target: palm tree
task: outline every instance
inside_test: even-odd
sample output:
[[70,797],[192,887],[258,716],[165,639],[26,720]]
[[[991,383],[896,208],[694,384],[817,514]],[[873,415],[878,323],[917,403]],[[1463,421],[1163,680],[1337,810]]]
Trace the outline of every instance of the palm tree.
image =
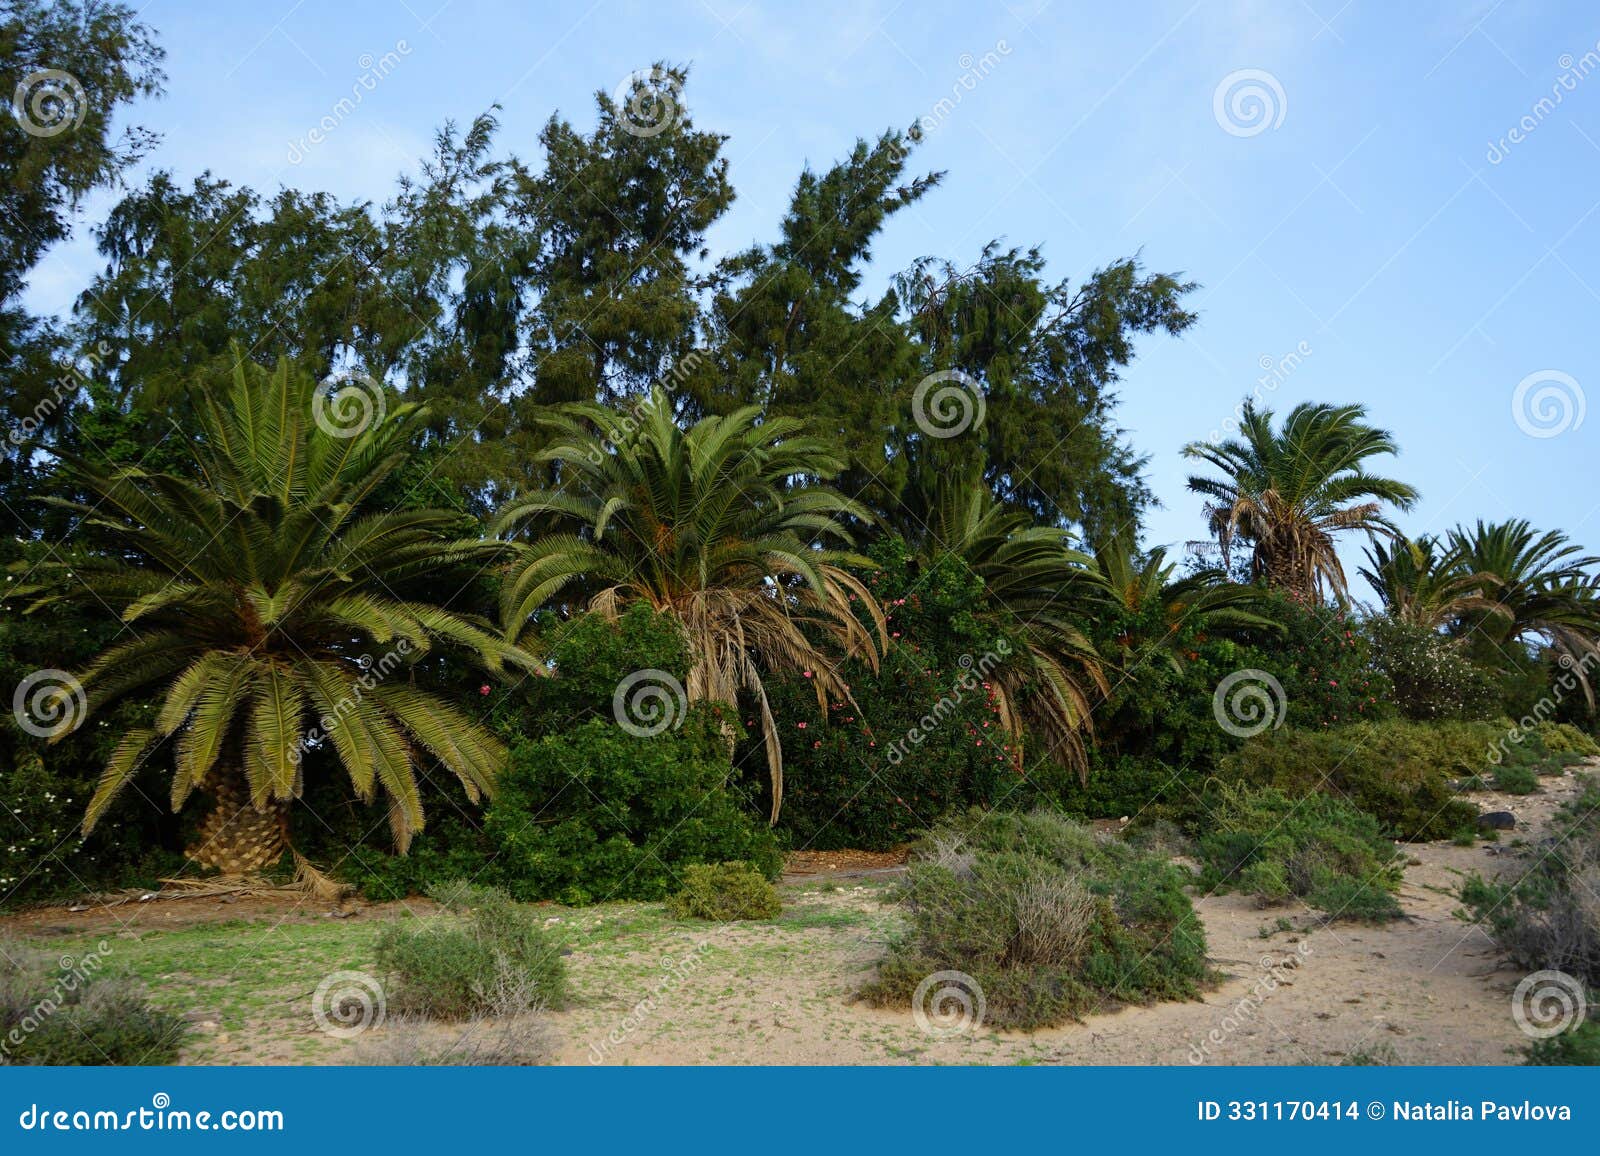
[[1406,483],[1367,473],[1364,464],[1371,458],[1398,452],[1390,433],[1366,424],[1364,406],[1302,403],[1291,410],[1279,432],[1272,428],[1273,413],[1247,402],[1242,411],[1239,437],[1215,444],[1196,441],[1183,449],[1184,455],[1215,467],[1222,477],[1190,476],[1189,489],[1208,498],[1205,514],[1222,550],[1224,567],[1229,566],[1234,545],[1244,543],[1251,547],[1251,571],[1255,577],[1310,599],[1330,594],[1342,603],[1348,599],[1347,581],[1336,551],[1336,535],[1352,531],[1391,535],[1398,533],[1382,512],[1385,502],[1405,511],[1415,502],[1418,493]]
[[1461,573],[1482,575],[1486,593],[1499,607],[1492,619],[1463,623],[1463,631],[1489,637],[1497,646],[1537,644],[1547,648],[1565,668],[1574,671],[1592,708],[1594,700],[1588,669],[1600,658],[1600,576],[1595,575],[1600,557],[1586,555],[1560,531],[1537,532],[1526,519],[1494,524],[1479,521],[1472,530],[1457,528],[1448,535],[1451,549],[1459,554]]
[[1112,642],[1116,650],[1106,656],[1119,670],[1118,684],[1136,682],[1140,668],[1156,657],[1177,673],[1183,669],[1183,655],[1179,647],[1185,625],[1195,625],[1213,634],[1226,635],[1253,632],[1282,633],[1282,625],[1257,611],[1264,597],[1260,587],[1231,582],[1224,571],[1208,567],[1176,579],[1177,564],[1167,562],[1165,549],[1157,548],[1141,556],[1124,536],[1116,536],[1094,553],[1094,575],[1102,595],[1120,621],[1140,618],[1160,624],[1155,632],[1125,631]]
[[376,509],[372,493],[404,460],[425,414],[414,405],[400,405],[352,437],[328,432],[312,413],[327,402],[312,377],[281,362],[274,373],[240,360],[226,388],[199,387],[195,476],[151,475],[132,467],[108,472],[75,460],[63,467],[92,501],[60,501],[114,546],[89,562],[57,563],[20,593],[36,596],[30,613],[65,599],[94,600],[119,610],[127,636],[102,652],[80,676],[91,711],[134,691],[151,690],[161,698],[152,726],[124,734],[110,757],[84,817],[88,831],[145,760],[172,754],[174,812],[198,789],[214,799],[189,858],[233,875],[274,864],[287,846],[286,807],[301,793],[303,752],[328,742],[361,800],[387,795],[390,827],[401,852],[425,821],[414,769],[427,754],[451,770],[474,800],[487,791],[506,754],[503,744],[470,717],[402,676],[438,642],[464,651],[490,669],[532,661],[483,625],[430,599],[440,574],[463,564],[489,564],[502,550],[473,536],[471,519],[440,509]]
[[851,696],[840,667],[847,658],[862,657],[874,670],[886,636],[885,620],[870,593],[846,567],[871,564],[849,551],[845,519],[868,520],[865,509],[823,484],[843,469],[845,461],[829,443],[809,435],[803,422],[790,418],[762,418],[757,406],[703,419],[686,431],[677,426],[667,394],[659,390],[630,413],[584,402],[556,408],[549,419],[557,436],[540,457],[559,466],[560,488],[528,493],[504,506],[494,523],[496,534],[528,533],[502,590],[501,623],[508,643],[523,638],[536,611],[567,591],[606,618],[617,618],[628,603],[642,601],[677,620],[691,656],[685,695],[689,700],[735,703],[741,691],[755,699],[764,736],[773,797],[771,821],[776,822],[783,794],[782,748],[762,680],[763,671],[782,669],[810,673],[820,706]]
[[993,630],[1022,644],[989,674],[1002,724],[1012,739],[1015,764],[1022,766],[1025,729],[1031,726],[1057,760],[1086,778],[1088,765],[1085,736],[1092,733],[1092,706],[1109,691],[1098,652],[1082,627],[1096,600],[1093,558],[1070,547],[1063,529],[1033,525],[1026,514],[1007,510],[987,486],[975,477],[939,486],[919,550],[929,566],[959,565],[983,582],[988,606],[976,615]]
[[1359,571],[1377,593],[1385,613],[1397,622],[1430,630],[1439,630],[1471,614],[1504,615],[1503,609],[1490,592],[1494,576],[1474,568],[1460,547],[1443,545],[1434,537],[1424,536],[1414,540],[1399,538],[1389,544],[1374,539],[1366,552],[1369,565]]

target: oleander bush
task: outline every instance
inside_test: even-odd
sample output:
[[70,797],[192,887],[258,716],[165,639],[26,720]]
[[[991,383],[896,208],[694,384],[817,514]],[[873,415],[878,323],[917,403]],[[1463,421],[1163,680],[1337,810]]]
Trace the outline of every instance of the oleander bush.
[[873,1005],[904,1007],[922,997],[924,1013],[931,1013],[928,981],[939,973],[960,973],[978,987],[964,997],[973,1014],[981,1001],[987,1027],[1029,1030],[1055,1025],[1122,1004],[1196,998],[1208,980],[1204,931],[1184,887],[1191,876],[1160,855],[1147,853],[1048,811],[972,813],[934,827],[921,842],[898,894],[909,920],[861,996]]

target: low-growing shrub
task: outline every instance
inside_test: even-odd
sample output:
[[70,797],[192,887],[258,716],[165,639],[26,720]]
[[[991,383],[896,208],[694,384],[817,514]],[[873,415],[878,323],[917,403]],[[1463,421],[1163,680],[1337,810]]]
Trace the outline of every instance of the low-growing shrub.
[[142,985],[130,978],[87,971],[81,966],[63,969],[57,956],[13,941],[0,945],[0,1064],[125,1066],[170,1064],[176,1061],[188,1026],[181,1017],[152,1005]]
[[1507,794],[1520,795],[1530,794],[1539,789],[1538,772],[1530,766],[1508,764],[1500,767],[1494,774],[1494,785],[1496,790]]
[[764,875],[746,863],[729,862],[721,864],[690,865],[683,869],[683,888],[667,900],[668,911],[677,919],[695,918],[720,922],[775,919],[780,913],[782,905],[777,890]]
[[1578,978],[1593,988],[1600,988],[1600,786],[1590,779],[1581,794],[1564,809],[1556,824],[1555,838],[1520,876],[1504,882],[1473,876],[1463,885],[1462,900],[1470,917],[1483,923],[1502,951],[1518,966],[1528,971],[1558,970]]
[[565,966],[558,941],[547,933],[536,913],[517,904],[502,890],[455,883],[432,888],[429,893],[446,908],[447,914],[391,923],[381,931],[376,948],[376,963],[384,978],[388,1003],[396,1012],[449,1020],[557,1006],[565,991]]
[[381,1030],[367,1034],[353,1056],[351,1062],[362,1066],[532,1066],[549,1062],[556,1052],[556,1034],[541,1011],[508,1008],[473,1017],[466,1023],[441,1023],[423,1016],[401,1015],[388,1018]]
[[1536,1040],[1525,1051],[1527,1066],[1600,1066],[1600,1023],[1588,1021],[1552,1037]]
[[1377,820],[1385,836],[1408,841],[1446,839],[1476,828],[1477,809],[1456,797],[1454,781],[1488,769],[1491,749],[1505,737],[1505,727],[1491,723],[1389,721],[1315,731],[1287,727],[1252,738],[1222,763],[1217,776],[1225,782],[1258,788],[1273,787],[1296,799],[1323,792],[1340,795]]
[[1206,884],[1213,888],[1234,888],[1273,904],[1297,897],[1332,917],[1380,920],[1401,914],[1394,894],[1402,874],[1394,844],[1380,833],[1378,821],[1336,796],[1314,795],[1296,800],[1272,788],[1254,791],[1217,786],[1207,796],[1208,829],[1197,839]]
[[927,993],[927,980],[942,972],[958,972],[980,988],[987,1026],[1033,1030],[1124,1004],[1196,997],[1207,980],[1204,931],[1184,890],[1189,874],[1159,856],[1147,854],[1052,813],[989,813],[941,823],[921,844],[898,894],[909,914],[909,928],[893,941],[875,979],[861,993],[875,1006],[906,1006]]

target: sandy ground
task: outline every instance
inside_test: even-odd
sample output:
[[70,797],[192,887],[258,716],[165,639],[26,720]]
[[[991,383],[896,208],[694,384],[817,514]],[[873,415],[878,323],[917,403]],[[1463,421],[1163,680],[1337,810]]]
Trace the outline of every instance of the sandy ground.
[[[1511,1019],[1510,993],[1521,974],[1502,965],[1489,938],[1457,917],[1456,893],[1467,873],[1495,874],[1525,866],[1559,805],[1577,792],[1571,772],[1520,799],[1481,791],[1469,797],[1484,810],[1511,810],[1519,825],[1493,845],[1412,844],[1400,898],[1406,917],[1382,926],[1324,922],[1304,906],[1263,908],[1241,895],[1196,896],[1220,984],[1200,1001],[1127,1008],[1066,1027],[1029,1034],[976,1029],[945,1035],[923,1029],[910,1012],[872,1009],[854,999],[902,918],[889,898],[898,856],[817,856],[800,862],[784,882],[784,916],[775,924],[714,925],[667,920],[659,905],[621,904],[575,910],[551,906],[548,924],[564,936],[574,996],[568,1008],[549,1016],[553,1060],[565,1064],[1335,1064],[1358,1054],[1406,1064],[1515,1064],[1526,1041]],[[217,974],[198,963],[153,977],[157,996],[177,992],[197,1031],[183,1058],[190,1063],[360,1063],[356,1044],[319,1033],[309,1013],[308,993],[329,966],[367,967],[372,932],[386,918],[435,910],[427,901],[341,907],[272,898],[168,900],[86,910],[44,909],[5,918],[4,931],[39,940],[113,933],[125,938],[216,928],[203,945],[253,957],[255,941],[285,950],[283,972]],[[231,1016],[197,1006],[226,987],[252,1003]]]
[[776,967],[753,965],[748,953],[772,951],[769,937],[756,929],[714,928],[693,935],[696,968],[668,990],[616,991],[608,1003],[555,1016],[563,1038],[560,1063],[703,1064],[1053,1063],[1058,1064],[1336,1064],[1355,1054],[1406,1064],[1518,1064],[1527,1041],[1512,1021],[1510,994],[1521,974],[1503,965],[1487,935],[1456,917],[1459,884],[1469,873],[1497,874],[1526,862],[1557,808],[1577,792],[1570,772],[1524,798],[1479,791],[1469,797],[1485,811],[1510,810],[1519,824],[1497,843],[1464,848],[1446,844],[1412,845],[1400,897],[1406,918],[1381,926],[1345,923],[1325,925],[1306,907],[1262,908],[1249,898],[1231,895],[1198,898],[1214,965],[1226,978],[1200,1002],[1127,1008],[1068,1027],[1028,1034],[976,1030],[942,1038],[919,1029],[908,1012],[874,1010],[851,999],[871,971],[896,918],[877,887],[858,886],[830,894],[805,894],[795,902],[872,914],[864,927],[809,932],[785,947]]

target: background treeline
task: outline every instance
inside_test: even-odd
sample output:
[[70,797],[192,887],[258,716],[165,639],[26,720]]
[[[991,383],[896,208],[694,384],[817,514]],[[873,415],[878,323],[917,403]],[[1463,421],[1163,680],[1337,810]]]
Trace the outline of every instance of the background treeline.
[[[521,899],[666,895],[681,863],[743,859],[774,872],[782,846],[889,847],[972,805],[1188,822],[1230,806],[1248,823],[1265,812],[1214,791],[1341,792],[1396,838],[1471,831],[1446,782],[1489,770],[1493,751],[1532,752],[1543,761],[1592,750],[1578,730],[1543,726],[1507,746],[1508,718],[1595,725],[1588,677],[1600,628],[1594,560],[1561,535],[1512,521],[1411,541],[1397,522],[1417,493],[1372,469],[1399,448],[1358,406],[1306,404],[1281,417],[1246,404],[1235,437],[1189,447],[1210,542],[1182,560],[1139,548],[1140,517],[1154,499],[1114,414],[1119,379],[1142,335],[1185,331],[1192,282],[1127,257],[1074,284],[1050,280],[1039,249],[988,244],[973,260],[931,256],[867,293],[871,244],[895,213],[934,193],[942,174],[917,171],[915,132],[885,131],[825,170],[801,173],[776,239],[715,257],[704,238],[734,198],[722,135],[699,127],[681,102],[664,131],[641,136],[605,93],[587,131],[553,116],[527,161],[498,140],[494,113],[439,131],[433,151],[382,205],[156,172],[127,190],[93,233],[104,264],[68,318],[29,317],[19,302],[28,274],[88,190],[118,183],[150,150],[147,134],[110,135],[111,115],[161,85],[159,48],[127,8],[16,4],[4,20],[0,87],[52,66],[75,73],[90,111],[75,131],[42,138],[0,120],[0,196],[6,197],[0,300],[6,438],[0,470],[7,589],[0,629],[0,682],[16,688],[37,670],[72,671],[86,692],[83,724],[50,740],[8,720],[0,734],[0,903],[142,882],[195,863],[226,870],[289,867],[288,849],[383,898],[456,877],[501,884]],[[1266,672],[1282,691],[1259,738],[1219,725],[1218,685],[1238,671]],[[668,726],[647,736],[618,708],[618,688],[643,671],[666,675]],[[1347,535],[1368,536],[1372,607],[1361,608],[1335,547]],[[959,432],[929,427],[925,381],[937,374],[967,418]],[[647,82],[676,98],[689,78],[664,65]],[[325,419],[356,413],[354,436]]]

